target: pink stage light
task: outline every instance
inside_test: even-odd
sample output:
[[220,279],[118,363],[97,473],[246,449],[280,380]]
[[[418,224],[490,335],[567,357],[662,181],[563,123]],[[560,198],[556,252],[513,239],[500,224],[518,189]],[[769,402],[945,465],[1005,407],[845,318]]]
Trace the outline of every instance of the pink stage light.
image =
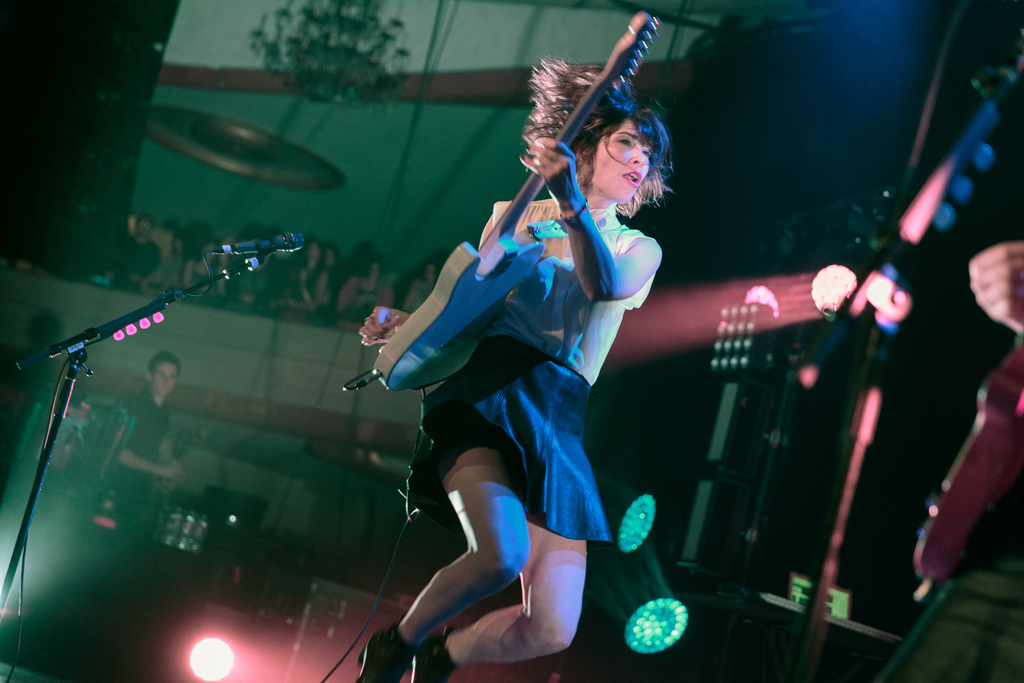
[[139,327],[142,329],[147,329],[149,328],[151,324],[149,320],[150,319],[143,317],[139,322]]
[[230,647],[222,640],[215,638],[205,638],[197,643],[193,648],[190,655],[190,666],[197,677],[205,681],[217,681],[225,678],[234,666],[234,657]]
[[113,339],[116,341],[120,341],[124,339],[125,337],[125,332],[122,330],[117,330],[113,335]]
[[857,279],[854,273],[849,269],[841,265],[831,265],[820,270],[813,280],[811,294],[817,308],[830,320],[834,318],[835,312],[842,303],[856,287]]
[[126,333],[130,336],[135,334],[138,332],[138,328],[133,324],[128,324],[125,329]]
[[164,316],[161,312],[157,312],[153,314],[152,318],[154,323],[159,323],[163,321],[164,320]]
[[760,285],[750,289],[747,293],[745,299],[745,303],[757,303],[769,306],[773,309],[773,317],[779,318],[779,305],[774,293],[768,288],[762,285]]
[[[757,333],[763,333],[798,323],[817,319],[821,316],[810,295],[814,271],[787,275],[764,276],[719,282],[687,284],[654,289],[642,307],[626,312],[616,341],[610,350],[606,364],[608,368],[623,368],[675,356],[698,349],[710,347],[729,333],[727,318],[720,313],[724,309],[728,313],[745,305],[753,309],[764,304],[766,310],[756,314]],[[768,303],[745,303],[747,294],[753,291],[762,294]],[[779,313],[776,318],[769,294],[774,297]],[[769,307],[774,315],[766,314]]]

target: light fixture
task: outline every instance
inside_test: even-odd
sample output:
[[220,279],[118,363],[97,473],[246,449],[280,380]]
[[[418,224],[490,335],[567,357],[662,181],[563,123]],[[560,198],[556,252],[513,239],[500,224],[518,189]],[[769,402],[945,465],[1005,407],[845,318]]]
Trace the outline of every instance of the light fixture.
[[818,272],[813,281],[811,295],[816,307],[824,314],[827,319],[833,320],[837,309],[856,287],[857,279],[854,273],[843,265],[829,265]]
[[647,537],[652,527],[656,510],[656,503],[654,497],[649,494],[643,494],[631,503],[621,520],[618,532],[617,544],[620,550],[625,553],[631,552],[639,548]]
[[670,598],[660,598],[648,602],[636,610],[627,623],[625,631],[625,638],[628,646],[634,651],[645,654],[661,651],[671,646],[681,637],[687,626],[688,614],[686,607],[677,600]]
[[273,35],[266,28],[268,15],[264,15],[259,27],[250,33],[251,47],[256,54],[262,56],[266,70],[283,73],[311,99],[317,101],[337,101],[352,100],[370,94],[380,97],[396,96],[404,87],[409,51],[396,46],[404,30],[404,23],[396,17],[383,22],[379,16],[382,0],[307,0],[298,10],[292,10],[296,0],[288,0],[287,4],[273,13]]
[[205,681],[217,681],[225,678],[234,666],[234,658],[231,648],[222,640],[215,638],[203,638],[193,648],[190,655],[190,666],[197,677]]

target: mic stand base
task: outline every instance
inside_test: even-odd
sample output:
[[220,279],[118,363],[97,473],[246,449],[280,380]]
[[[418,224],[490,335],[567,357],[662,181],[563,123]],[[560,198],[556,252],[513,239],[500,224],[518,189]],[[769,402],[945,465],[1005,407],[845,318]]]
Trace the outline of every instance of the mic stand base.
[[7,606],[11,590],[24,549],[28,532],[42,484],[51,456],[59,429],[68,408],[78,372],[84,368],[89,375],[91,371],[84,365],[87,355],[84,348],[71,354],[67,371],[55,395],[54,408],[46,434],[35,477],[20,528],[13,548],[12,555],[0,594],[0,622],[7,613]]

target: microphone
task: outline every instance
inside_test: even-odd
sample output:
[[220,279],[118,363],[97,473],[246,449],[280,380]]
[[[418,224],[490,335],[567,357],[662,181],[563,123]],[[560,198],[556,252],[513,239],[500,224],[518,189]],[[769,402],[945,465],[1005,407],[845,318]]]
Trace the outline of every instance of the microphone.
[[302,248],[304,241],[303,234],[287,232],[281,235],[217,247],[211,250],[212,253],[237,254],[247,254],[251,253],[262,254],[267,254],[279,251],[294,251]]

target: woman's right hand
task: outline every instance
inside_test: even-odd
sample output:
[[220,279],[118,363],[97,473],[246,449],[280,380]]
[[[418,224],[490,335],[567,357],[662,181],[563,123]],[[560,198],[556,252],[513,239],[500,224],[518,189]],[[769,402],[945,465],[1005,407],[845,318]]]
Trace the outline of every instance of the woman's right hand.
[[576,175],[575,155],[566,144],[546,138],[535,140],[529,149],[527,155],[521,155],[520,159],[526,168],[542,177],[549,192],[563,211],[577,213],[586,200],[579,187]]
[[369,346],[378,343],[387,343],[408,316],[406,312],[391,308],[376,306],[369,317],[365,318],[364,325],[358,330],[362,338],[362,344]]

